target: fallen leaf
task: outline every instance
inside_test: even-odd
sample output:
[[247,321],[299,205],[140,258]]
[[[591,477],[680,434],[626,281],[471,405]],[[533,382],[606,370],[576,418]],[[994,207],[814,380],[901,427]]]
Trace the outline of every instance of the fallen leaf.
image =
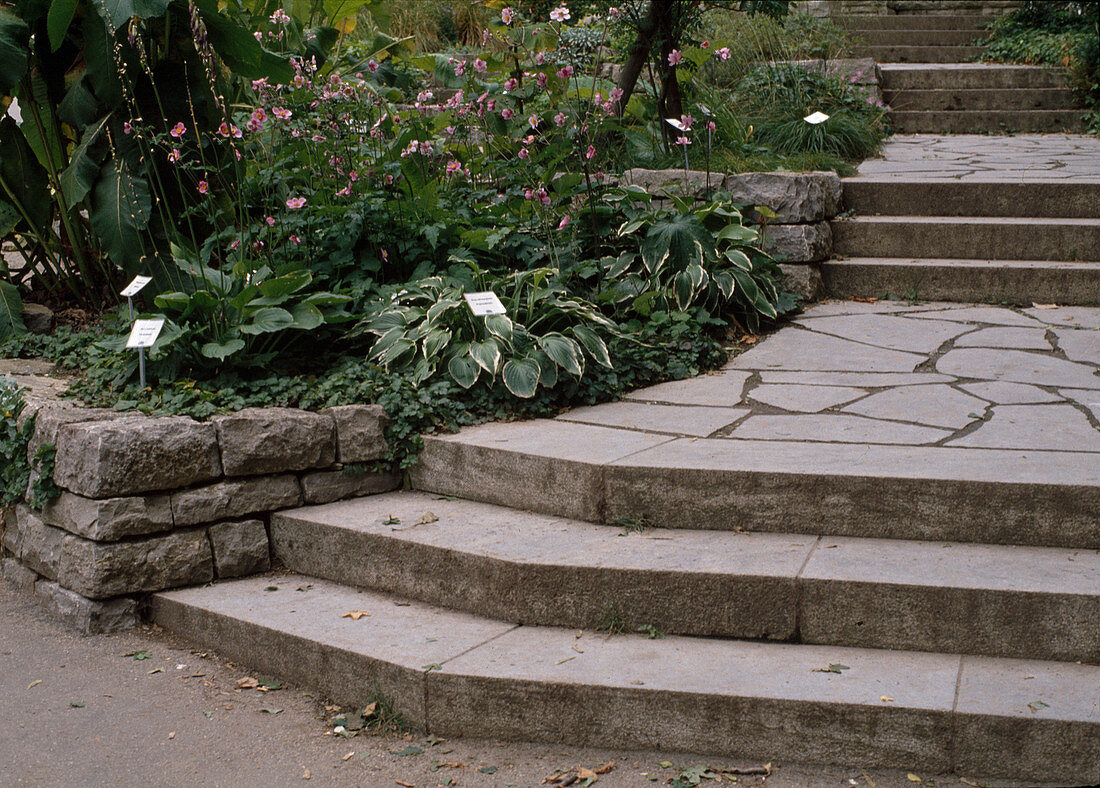
[[148,671],[147,675],[151,675],[164,672],[163,668],[158,667]]
[[907,773],[907,779],[912,782],[922,782],[921,778],[915,774],[911,773]]
[[670,768],[674,765],[669,761],[662,761],[657,764],[662,768]]
[[168,739],[174,739],[176,735],[177,734],[173,731],[168,733]]
[[875,297],[853,297],[851,300],[858,302],[865,303],[876,303],[879,299]]
[[267,713],[272,715],[276,715],[283,712],[283,709],[279,708],[262,708],[260,712]]
[[846,670],[850,670],[849,666],[837,663],[830,663],[827,667],[821,668],[816,668],[812,669],[812,672],[822,672],[839,674]]
[[415,784],[395,779],[395,783],[406,788],[415,788]]
[[274,592],[279,590],[277,586],[268,586],[264,588],[265,593],[266,592]]
[[970,780],[964,777],[959,777],[961,782],[967,785],[974,786],[974,788],[981,788],[980,783]]
[[350,618],[357,621],[364,617],[372,615],[368,612],[360,610],[352,610],[342,615],[341,617]]
[[1052,309],[1057,308],[1058,304],[1044,304],[1033,302],[1032,307],[1038,309]]
[[894,698],[888,696],[882,695],[884,696],[880,696],[880,700],[883,702],[893,702]]
[[341,709],[341,707],[337,705],[325,705],[324,708],[326,711],[335,712],[339,712]]
[[1039,710],[1043,708],[1049,708],[1049,705],[1042,701],[1036,700],[1038,701],[1033,701],[1027,704],[1032,713],[1035,713]]
[[575,642],[573,645],[572,643],[572,650],[576,651],[577,653],[582,654],[585,652],[577,646]]
[[576,658],[575,656],[570,656],[559,660],[554,664],[559,665],[560,665]]
[[387,519],[383,521],[383,524],[388,525],[395,525],[400,524],[401,520],[390,514]]
[[876,788],[876,784],[874,780],[866,773],[866,771],[861,769],[861,774],[867,783],[871,788]]
[[311,780],[311,771],[307,768],[303,767],[303,771],[302,780]]
[[355,755],[354,751],[348,753],[341,758],[342,761],[346,761],[350,759]]
[[27,687],[28,690],[42,683],[42,680],[35,680],[30,683]]
[[69,705],[72,708],[85,708],[85,703],[81,699],[76,701],[71,701]]
[[616,761],[610,761],[592,770],[597,774],[605,774],[611,772],[616,766]]
[[130,652],[123,655],[125,657],[132,657],[135,661],[139,661],[148,659],[152,656],[147,650],[139,650]]
[[447,761],[438,763],[439,768],[465,768],[466,764],[461,762],[455,761]]
[[[365,706],[361,713],[361,717],[367,718],[371,717],[375,712],[377,708],[377,702],[373,702]],[[336,710],[339,710],[339,707],[335,707]]]
[[401,750],[395,751],[391,751],[391,754],[400,757],[407,757],[419,755],[424,753],[424,749],[415,745],[409,745]]
[[432,663],[422,666],[422,668],[425,672],[438,671],[442,671],[442,665],[439,663]]
[[590,779],[594,781],[597,779],[597,773],[593,770],[581,767],[578,767],[577,772],[577,777],[582,780],[586,780]]
[[751,345],[756,344],[759,340],[759,336],[753,335],[745,335],[739,339],[740,344]]
[[493,766],[486,766],[478,769],[479,772],[485,774],[493,774],[497,772],[497,767]]
[[428,511],[417,520],[416,523],[417,525],[424,524],[428,524],[437,522],[440,518],[430,511]]
[[247,689],[259,687],[259,681],[252,677],[245,677],[237,680],[236,686],[242,689]]

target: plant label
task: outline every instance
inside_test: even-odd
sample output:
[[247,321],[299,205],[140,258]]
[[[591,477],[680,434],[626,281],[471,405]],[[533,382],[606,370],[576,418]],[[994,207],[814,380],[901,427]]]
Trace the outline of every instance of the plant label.
[[506,310],[497,295],[491,291],[483,292],[465,293],[464,297],[474,316],[478,316],[499,315],[506,314]]
[[152,281],[152,277],[140,276],[134,278],[120,293],[121,297],[131,298],[141,291],[144,287]]
[[804,116],[804,121],[810,124],[815,125],[820,124],[829,119],[830,115],[817,111],[805,117]]
[[165,322],[163,318],[157,319],[139,319],[134,322],[131,333],[127,341],[127,348],[145,348],[152,347],[159,335]]

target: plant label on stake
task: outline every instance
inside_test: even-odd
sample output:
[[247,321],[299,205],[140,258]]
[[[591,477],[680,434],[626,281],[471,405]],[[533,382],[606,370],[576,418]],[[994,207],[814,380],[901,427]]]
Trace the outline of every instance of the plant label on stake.
[[818,125],[829,119],[830,115],[817,111],[805,117],[804,116],[804,121],[812,125]]
[[474,316],[504,315],[507,311],[497,295],[491,291],[484,292],[465,293],[464,297]]
[[147,285],[152,281],[152,277],[142,276],[138,275],[120,293],[120,295],[127,298],[131,298],[136,295]]
[[137,348],[139,355],[139,376],[140,384],[143,390],[146,386],[145,371],[145,361],[144,352],[145,348],[153,346],[161,331],[165,321],[162,317],[157,319],[141,319],[135,320],[129,337],[126,344],[127,348]]

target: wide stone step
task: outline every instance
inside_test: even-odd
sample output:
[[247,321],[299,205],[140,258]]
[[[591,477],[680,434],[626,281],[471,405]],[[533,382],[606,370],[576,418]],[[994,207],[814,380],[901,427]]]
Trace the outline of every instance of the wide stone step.
[[[516,623],[594,629],[616,618],[631,632],[648,625],[664,633],[796,641],[811,643],[1091,662],[1100,660],[1100,553],[1060,549],[671,529],[635,531],[421,493],[404,492],[288,511],[272,516],[272,548],[279,563],[294,571]],[[965,615],[943,617],[944,609],[966,611]]]
[[951,90],[974,89],[1054,88],[1066,88],[1066,78],[1057,70],[1040,66],[979,63],[933,64],[909,64],[881,63],[880,68],[883,88],[888,91],[946,89]]
[[872,58],[878,63],[919,63],[952,64],[962,63],[978,57],[984,49],[980,46],[926,46],[882,45],[878,46],[859,45],[852,47],[852,58]]
[[975,133],[1036,133],[1079,132],[1083,130],[1082,109],[1058,110],[1010,110],[924,111],[890,111],[890,122],[895,133],[970,134]]
[[985,25],[989,24],[993,17],[986,15],[946,15],[942,16],[897,14],[869,15],[831,15],[830,19],[849,30],[856,31],[887,30],[940,30],[944,31],[957,30],[984,29]]
[[943,654],[676,637],[652,639],[636,634],[611,636],[567,629],[519,626],[287,573],[162,593],[152,599],[153,621],[196,645],[258,671],[307,686],[345,706],[358,707],[384,696],[412,723],[435,735],[557,742],[613,748],[661,748],[775,761],[823,762],[1067,783],[1088,783],[1100,780],[1100,762],[1095,745],[1100,729],[1096,693],[1100,668],[1088,665]]
[[1027,88],[1007,89],[946,89],[885,91],[884,98],[893,111],[959,111],[998,110],[1008,112],[1038,109],[1075,109],[1076,103],[1073,91],[1067,88],[1032,89]]
[[1038,260],[1077,262],[1100,261],[1100,219],[1085,218],[964,217],[942,216],[856,216],[831,222],[835,255],[849,257],[885,257]]
[[[672,528],[804,533],[808,527],[823,535],[1100,549],[1095,513],[1100,510],[1100,465],[1095,454],[962,447],[818,442],[789,437],[782,439],[690,438],[551,420],[483,425],[452,435],[426,435],[418,464],[412,471],[413,488],[587,521],[612,523],[622,517],[641,518]],[[1091,387],[1093,380],[1083,375],[1076,387]]]
[[825,288],[833,296],[848,298],[913,298],[948,301],[1020,304],[1051,303],[1070,305],[1100,305],[1100,263],[999,260],[886,258],[850,257],[842,260],[828,260],[820,266]]
[[988,30],[977,28],[927,30],[913,29],[884,29],[859,31],[855,36],[859,45],[878,47],[915,46],[929,46],[933,47],[952,46],[970,46],[989,36]]
[[846,178],[842,180],[844,209],[862,215],[926,215],[999,217],[1100,218],[1100,181],[1093,182],[1055,179],[983,180],[956,180],[941,178],[872,176]]

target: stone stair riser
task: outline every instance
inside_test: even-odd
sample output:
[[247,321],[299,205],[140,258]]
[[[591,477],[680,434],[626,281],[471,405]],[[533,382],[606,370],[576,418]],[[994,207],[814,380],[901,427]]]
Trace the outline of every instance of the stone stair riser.
[[1065,181],[955,181],[947,179],[909,180],[880,180],[869,178],[846,178],[843,183],[844,209],[863,216],[876,215],[915,216],[930,215],[945,216],[1063,218],[1100,218],[1100,184]]
[[991,21],[992,17],[983,15],[938,16],[924,15],[891,15],[830,16],[831,19],[852,32],[887,30],[958,30],[981,29]]
[[928,112],[912,111],[894,111],[890,113],[891,126],[895,133],[1003,133],[1007,132],[1030,133],[1076,133],[1083,130],[1082,110],[1043,110],[993,111],[932,111]]
[[858,46],[884,47],[899,46],[941,47],[946,46],[971,46],[988,36],[988,32],[981,29],[963,29],[945,30],[922,30],[888,29],[869,31],[862,31],[853,34]]
[[1082,219],[1039,219],[1007,218],[1002,221],[960,218],[950,221],[906,221],[906,217],[860,217],[854,219],[833,221],[834,255],[854,257],[965,258],[973,259],[1034,260],[1077,262],[1100,261],[1100,220]]
[[1030,66],[945,67],[940,69],[898,66],[882,66],[881,70],[883,90],[887,92],[907,90],[973,90],[996,89],[1064,89],[1066,85],[1065,77],[1056,70]]
[[996,110],[1006,112],[1037,109],[1076,109],[1076,103],[1072,89],[974,89],[970,90],[916,90],[886,91],[883,98],[893,111],[963,111]]
[[940,63],[944,64],[961,63],[974,59],[982,53],[982,47],[976,46],[916,46],[894,45],[873,46],[861,45],[852,48],[852,56],[858,58],[871,58],[880,63]]

